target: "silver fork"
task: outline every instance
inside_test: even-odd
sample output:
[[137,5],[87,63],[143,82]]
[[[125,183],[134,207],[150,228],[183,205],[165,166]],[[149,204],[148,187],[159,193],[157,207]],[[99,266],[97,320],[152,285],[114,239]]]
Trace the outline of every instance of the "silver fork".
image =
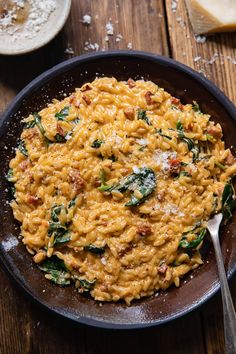
[[222,255],[219,239],[219,230],[220,224],[222,220],[222,213],[219,213],[212,218],[208,222],[207,227],[211,236],[215,252],[218,269],[219,277],[220,281],[222,298],[223,308],[224,328],[225,340],[225,344],[226,354],[236,354],[236,316],[228,284],[225,271]]

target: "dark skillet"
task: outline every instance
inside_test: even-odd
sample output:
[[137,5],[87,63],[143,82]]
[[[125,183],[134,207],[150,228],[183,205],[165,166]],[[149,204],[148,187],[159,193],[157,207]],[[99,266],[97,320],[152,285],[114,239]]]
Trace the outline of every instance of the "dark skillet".
[[[215,259],[211,243],[204,247],[204,264],[182,280],[180,288],[172,287],[164,293],[135,302],[129,307],[122,303],[106,303],[101,306],[91,299],[83,297],[76,292],[73,287],[61,288],[46,280],[43,273],[38,270],[24,246],[16,241],[19,234],[19,225],[14,221],[10,206],[8,204],[9,196],[6,190],[7,186],[4,176],[8,169],[8,164],[14,153],[13,149],[22,129],[21,118],[41,109],[53,98],[63,99],[63,93],[69,94],[77,87],[88,81],[92,81],[97,75],[113,76],[120,80],[126,80],[130,77],[135,79],[139,78],[150,79],[180,99],[184,103],[191,103],[194,99],[199,103],[203,112],[209,113],[214,121],[219,122],[222,126],[227,147],[235,146],[236,136],[236,109],[220,90],[201,75],[181,64],[170,59],[142,52],[115,51],[81,56],[62,63],[38,77],[19,93],[3,115],[0,125],[1,143],[1,162],[0,195],[2,206],[0,212],[1,233],[0,238],[0,257],[3,264],[10,274],[32,298],[51,311],[80,323],[106,328],[138,328],[158,325],[177,318],[200,306],[214,294],[219,288]],[[236,215],[224,230],[222,234],[222,249],[228,276],[232,275],[236,268]]]

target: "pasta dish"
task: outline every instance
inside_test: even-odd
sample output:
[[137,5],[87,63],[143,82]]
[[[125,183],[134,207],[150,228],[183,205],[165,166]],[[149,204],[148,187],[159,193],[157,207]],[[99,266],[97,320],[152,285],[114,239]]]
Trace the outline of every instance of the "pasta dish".
[[11,206],[15,217],[21,224],[21,234],[23,243],[46,278],[59,285],[64,286],[74,283],[80,293],[88,294],[97,301],[114,301],[123,300],[129,305],[132,300],[151,295],[160,289],[164,290],[173,284],[178,287],[183,276],[203,263],[201,251],[207,233],[206,224],[213,214],[223,211],[225,223],[231,218],[234,205],[234,191],[231,180],[236,171],[236,161],[230,150],[225,148],[221,126],[211,120],[209,115],[202,112],[197,102],[185,105],[151,81],[138,80],[118,81],[114,78],[103,77],[86,84],[61,101],[55,99],[42,110],[24,119],[24,126],[14,157],[10,162],[7,178],[11,187],[12,197]]

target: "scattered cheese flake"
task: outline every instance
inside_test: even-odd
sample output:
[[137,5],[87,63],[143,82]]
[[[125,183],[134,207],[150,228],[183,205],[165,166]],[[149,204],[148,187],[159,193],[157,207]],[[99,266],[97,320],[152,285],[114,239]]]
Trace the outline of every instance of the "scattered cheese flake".
[[86,14],[85,14],[82,19],[82,23],[85,24],[89,25],[90,24],[91,24],[92,17],[90,15]]
[[199,62],[197,61],[201,60],[201,56],[198,56],[193,59],[194,61],[195,62]]
[[87,51],[91,50],[94,51],[98,51],[99,49],[100,48],[98,43],[93,43],[86,41],[88,42],[85,42],[84,50]]
[[107,263],[106,258],[104,257],[101,258],[101,263],[104,265],[108,264]]
[[67,47],[69,48],[66,48],[64,52],[65,54],[74,55],[75,54],[73,48],[71,47]]
[[6,252],[10,251],[12,248],[16,247],[19,243],[18,239],[13,236],[10,236],[8,239],[4,240],[2,240],[2,243],[1,243],[3,247]]
[[143,138],[139,139],[136,139],[136,140],[138,144],[143,146],[147,146],[148,142],[148,140]]
[[127,49],[131,50],[133,47],[132,43],[130,41],[127,45]]
[[201,43],[202,44],[206,42],[206,36],[198,35],[197,36],[196,34],[195,39],[197,43]]
[[136,166],[133,166],[133,172],[136,174],[140,173],[140,169]]
[[162,172],[164,172],[164,173],[169,171],[170,167],[169,163],[169,159],[173,159],[176,158],[176,152],[172,151],[166,151],[158,150],[154,153],[153,158],[153,159],[161,168]]
[[120,34],[119,33],[116,37],[116,42],[120,42],[123,38],[124,37]]
[[106,27],[107,36],[108,35],[112,36],[114,34],[114,30],[113,25],[110,21],[106,24],[105,28]]
[[171,5],[171,9],[173,13],[175,13],[177,9],[178,1],[179,0],[172,0]]

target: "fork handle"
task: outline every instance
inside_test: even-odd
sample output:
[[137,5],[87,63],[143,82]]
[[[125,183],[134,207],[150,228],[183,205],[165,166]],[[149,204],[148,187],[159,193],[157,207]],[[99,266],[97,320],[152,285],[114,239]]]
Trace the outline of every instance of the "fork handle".
[[232,299],[229,288],[225,270],[224,265],[220,244],[218,237],[213,237],[213,242],[217,263],[219,276],[221,287],[222,300],[223,306],[224,329],[225,337],[225,354],[236,354],[236,316]]

